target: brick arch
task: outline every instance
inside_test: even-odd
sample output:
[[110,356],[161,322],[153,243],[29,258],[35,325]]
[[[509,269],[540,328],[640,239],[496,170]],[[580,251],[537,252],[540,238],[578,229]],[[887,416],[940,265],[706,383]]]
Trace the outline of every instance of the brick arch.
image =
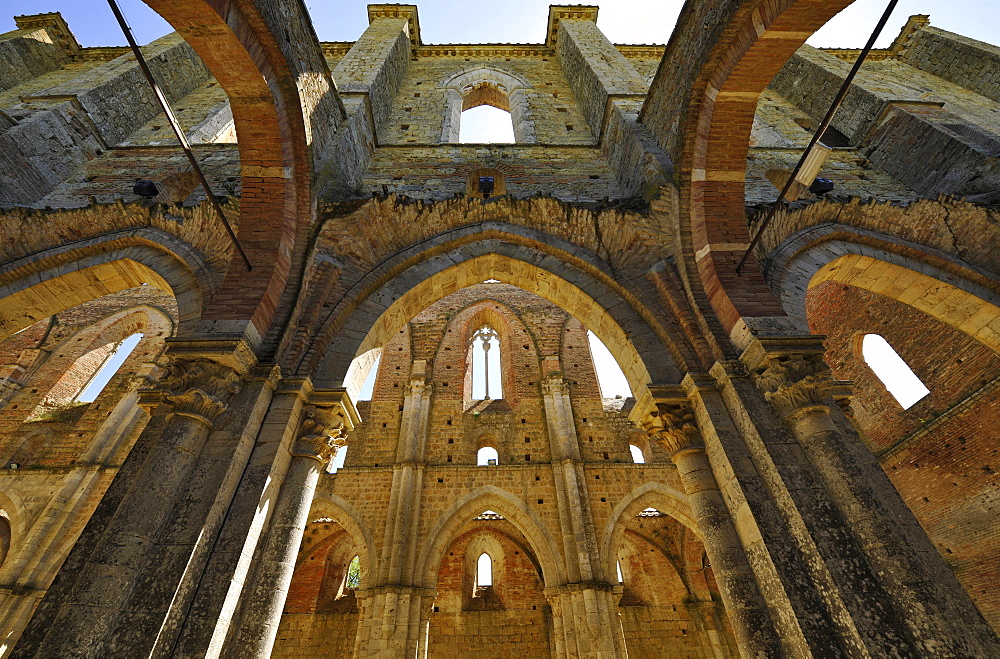
[[88,342],[81,345],[84,351],[92,350],[108,343],[117,343],[138,332],[147,333],[154,331],[161,331],[168,336],[172,336],[175,328],[174,321],[167,312],[159,308],[143,304],[123,309],[110,314],[66,337],[65,342],[77,337],[84,338]]
[[[217,297],[204,308],[205,319],[238,325],[251,340],[259,343],[280,311],[277,307],[293,267],[297,239],[312,219],[312,175],[310,122],[318,119],[309,116],[318,103],[300,95],[300,87],[322,89],[329,80],[329,71],[297,71],[311,64],[308,49],[319,51],[318,43],[302,45],[303,57],[283,52],[281,30],[287,31],[309,21],[304,8],[291,3],[256,3],[249,0],[143,0],[179,32],[200,57],[228,95],[239,141],[242,184],[240,217],[238,235],[255,269],[248,274],[239,258],[232,258]],[[333,95],[332,85],[326,84],[327,95]]]
[[981,342],[995,352],[1000,353],[1000,294],[965,277],[927,262],[892,251],[842,240],[834,239],[801,251],[785,261],[781,270],[773,276],[781,284],[782,300],[789,316],[806,323],[806,296],[808,289],[827,281],[834,281],[871,291],[909,305]]
[[536,514],[531,511],[523,501],[511,493],[493,486],[483,486],[460,497],[441,515],[437,523],[430,532],[417,559],[414,571],[414,582],[426,588],[434,588],[440,563],[448,547],[454,540],[460,527],[471,519],[485,510],[493,510],[502,516],[520,531],[529,544],[533,555],[537,558],[544,583],[548,587],[565,583],[565,574],[555,539]]
[[602,533],[601,544],[605,575],[612,576],[616,574],[617,549],[620,545],[627,523],[645,508],[652,507],[668,515],[690,529],[700,541],[702,535],[692,512],[686,495],[665,484],[654,482],[648,482],[635,489],[617,503],[609,516]]
[[[739,276],[734,271],[751,238],[746,225],[744,191],[749,139],[759,95],[777,72],[810,35],[854,0],[809,1],[805,0],[750,1],[732,0],[728,2],[686,6],[650,94],[643,111],[642,119],[677,162],[677,176],[681,187],[680,218],[684,249],[694,257],[687,274],[689,281],[698,281],[725,330],[732,335],[744,318],[784,316],[783,309],[752,262]],[[689,73],[688,96],[666,89],[675,62],[683,73]],[[702,48],[693,54],[684,49],[685,38]]]
[[623,370],[637,402],[634,409],[648,409],[648,383],[676,381],[679,376],[669,340],[664,342],[642,315],[611,287],[571,266],[547,255],[515,244],[488,241],[453,250],[430,262],[418,263],[384,284],[358,306],[358,311],[343,319],[343,329],[330,339],[331,350],[325,355],[314,377],[323,386],[340,386],[354,357],[386,343],[410,318],[446,295],[492,277],[534,293],[561,307],[600,336]]
[[202,315],[211,280],[202,275],[208,269],[192,250],[169,249],[174,245],[162,245],[134,237],[124,238],[106,236],[69,249],[57,248],[9,264],[0,269],[0,340],[44,318],[105,295],[148,284],[174,296],[178,306],[179,332],[192,330]]

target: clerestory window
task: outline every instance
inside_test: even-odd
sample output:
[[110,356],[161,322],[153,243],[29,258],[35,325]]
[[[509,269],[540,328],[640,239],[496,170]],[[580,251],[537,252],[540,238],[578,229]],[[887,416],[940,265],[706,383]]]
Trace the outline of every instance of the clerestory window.
[[493,572],[492,559],[489,554],[484,552],[479,557],[477,561],[477,567],[476,590],[478,594],[480,588],[488,587],[493,585]]
[[862,355],[864,360],[886,388],[904,409],[908,409],[928,394],[929,390],[906,363],[883,337],[877,334],[866,334],[862,340]]
[[483,326],[472,335],[472,400],[486,400],[503,398],[501,382],[501,366],[499,338],[495,330],[488,326]]

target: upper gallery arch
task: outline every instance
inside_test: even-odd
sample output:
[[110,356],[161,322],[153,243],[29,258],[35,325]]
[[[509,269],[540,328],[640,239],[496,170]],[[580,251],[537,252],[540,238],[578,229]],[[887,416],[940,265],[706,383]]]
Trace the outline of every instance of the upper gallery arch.
[[528,93],[532,86],[528,80],[519,74],[499,67],[478,65],[464,68],[442,79],[438,86],[446,91],[446,105],[440,142],[459,142],[460,118],[462,112],[483,105],[489,105],[511,113],[515,140],[519,143],[536,143],[535,124],[528,103]]

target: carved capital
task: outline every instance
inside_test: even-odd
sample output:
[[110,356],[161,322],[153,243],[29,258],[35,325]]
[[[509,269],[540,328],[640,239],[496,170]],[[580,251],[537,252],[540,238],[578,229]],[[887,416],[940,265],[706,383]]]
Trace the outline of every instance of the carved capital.
[[563,395],[568,394],[568,385],[560,373],[543,376],[541,380],[543,395]]
[[766,400],[786,416],[803,409],[819,406],[826,407],[833,391],[833,382],[830,370],[824,361],[821,354],[804,354],[778,355],[769,357],[764,368],[758,372],[754,379],[757,386],[763,393]]
[[333,408],[327,408],[310,405],[304,408],[295,444],[292,451],[292,456],[312,458],[326,465],[339,448],[345,446],[347,431],[345,427],[344,418]]
[[207,359],[200,358],[191,360],[174,358],[169,365],[167,374],[160,382],[159,388],[164,392],[163,400],[172,405],[172,414],[193,418],[211,427],[220,415],[228,409],[228,403],[243,387],[243,377],[232,368]]
[[704,447],[700,432],[695,421],[693,409],[687,400],[680,399],[667,401],[658,401],[654,410],[650,412],[647,422],[643,424],[649,436],[657,441],[673,456],[682,450],[700,449]]

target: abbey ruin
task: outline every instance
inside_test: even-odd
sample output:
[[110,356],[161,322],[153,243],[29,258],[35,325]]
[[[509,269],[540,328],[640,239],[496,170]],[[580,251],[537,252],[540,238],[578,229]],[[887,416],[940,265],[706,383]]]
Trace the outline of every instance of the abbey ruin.
[[[823,140],[822,187],[799,181],[739,273],[736,266],[860,52],[811,48],[803,42],[850,0],[688,0],[666,46],[612,44],[596,26],[598,7],[551,5],[543,44],[431,44],[422,42],[417,5],[369,4],[369,27],[352,42],[320,42],[300,0],[146,0],[177,30],[142,49],[212,187],[202,188],[127,47],[82,48],[58,12],[19,17],[0,47],[0,657],[1000,657],[1000,48],[936,28],[927,16],[894,17],[892,47],[872,50]],[[460,143],[462,112],[484,104],[509,112],[516,140],[509,144]],[[925,396],[900,404],[867,354],[884,338],[925,386]],[[590,346],[591,331],[606,345],[627,379],[632,396],[602,398]],[[218,199],[253,267],[247,269],[208,201]],[[102,391],[94,382],[113,360],[128,355]]]

